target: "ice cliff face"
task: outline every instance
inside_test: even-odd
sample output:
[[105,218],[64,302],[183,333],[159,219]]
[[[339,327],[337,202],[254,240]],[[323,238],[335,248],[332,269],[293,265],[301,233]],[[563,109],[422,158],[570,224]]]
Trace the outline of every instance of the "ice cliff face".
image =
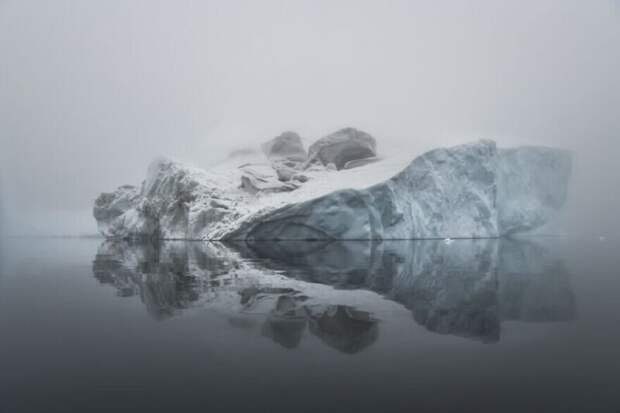
[[304,239],[379,239],[438,238],[473,238],[496,237],[534,229],[544,224],[564,204],[571,167],[570,154],[561,150],[529,147],[498,151],[493,141],[482,141],[446,149],[436,149],[417,158],[401,172],[386,181],[362,190],[343,189],[319,198],[287,206],[271,213],[258,221],[248,222],[230,235],[234,238],[299,240]]
[[156,160],[149,166],[147,177],[140,188],[125,186],[118,189],[113,193],[105,193],[100,195],[95,202],[94,215],[97,220],[100,232],[108,238],[139,238],[143,237],[173,239],[192,239],[201,237],[201,232],[208,223],[217,222],[230,212],[224,202],[220,202],[220,197],[225,197],[215,180],[205,172],[187,167],[167,160]]
[[532,147],[522,147],[516,148],[499,150],[499,160],[497,174],[497,189],[498,221],[500,234],[508,234],[525,231],[544,225],[566,203],[567,195],[568,179],[571,171],[571,157],[569,152],[550,148]]
[[[296,134],[286,133],[263,146],[267,158],[234,158],[207,171],[164,160],[155,161],[149,168],[148,176],[140,188],[124,186],[111,193],[102,194],[95,202],[94,214],[101,232],[108,237],[123,238],[283,240],[344,239],[473,238],[494,237],[532,230],[546,223],[565,203],[571,164],[570,155],[564,151],[550,148],[524,147],[498,150],[491,140],[429,151],[410,162],[383,160],[366,164],[367,156],[375,154],[374,140],[362,132],[349,133],[347,129],[322,139],[310,147],[308,161],[300,162],[304,151]],[[323,165],[324,159],[338,159],[340,167],[353,162],[358,167],[339,169]],[[373,152],[349,150],[364,145]],[[329,148],[332,143],[334,152],[330,154]],[[319,156],[322,162],[313,162]]]

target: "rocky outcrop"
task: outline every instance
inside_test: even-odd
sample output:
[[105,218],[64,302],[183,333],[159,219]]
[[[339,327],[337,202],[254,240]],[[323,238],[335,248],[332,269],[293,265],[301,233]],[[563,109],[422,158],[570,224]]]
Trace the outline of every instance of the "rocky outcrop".
[[307,157],[301,138],[297,133],[290,131],[286,131],[280,135],[262,144],[261,148],[268,159],[274,161],[282,161],[305,162]]
[[318,161],[326,166],[332,164],[339,170],[344,168],[347,163],[353,161],[376,156],[376,141],[371,135],[353,128],[345,128],[320,139],[310,146],[308,156],[309,162]]

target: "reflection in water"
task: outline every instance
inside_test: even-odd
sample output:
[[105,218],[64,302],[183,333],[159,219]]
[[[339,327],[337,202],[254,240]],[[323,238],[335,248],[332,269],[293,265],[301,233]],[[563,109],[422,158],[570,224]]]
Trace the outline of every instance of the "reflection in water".
[[534,243],[514,242],[502,242],[502,253],[500,257],[499,287],[498,294],[500,305],[500,317],[505,320],[520,320],[530,322],[542,322],[568,321],[576,319],[576,307],[575,298],[568,280],[568,271],[563,262],[552,258],[547,250]]
[[234,282],[233,275],[234,264],[223,258],[217,259],[224,250],[213,245],[202,245],[197,243],[139,244],[132,244],[124,242],[106,242],[100,247],[93,264],[93,274],[101,283],[113,285],[117,290],[118,295],[124,297],[139,296],[150,314],[156,319],[163,319],[171,316],[199,301],[203,296],[218,287],[226,288]]
[[103,283],[113,285],[120,296],[138,296],[155,319],[164,319],[191,307],[205,304],[226,314],[230,325],[251,331],[257,328],[263,336],[286,348],[296,348],[309,333],[319,338],[321,342],[344,353],[356,353],[373,344],[379,336],[378,322],[371,312],[339,302],[338,293],[317,301],[317,283],[347,290],[361,288],[377,292],[411,310],[415,322],[436,333],[460,336],[486,342],[499,341],[501,320],[519,320],[531,322],[569,321],[576,317],[576,306],[566,267],[543,246],[529,241],[487,239],[483,240],[461,240],[448,244],[442,241],[324,242],[266,242],[230,246],[217,243],[195,243],[173,242],[157,244],[134,244],[107,241],[101,245],[93,264],[94,276]]
[[278,297],[276,305],[263,325],[263,335],[270,338],[275,342],[288,349],[296,348],[301,342],[307,324],[307,320],[305,312],[298,304],[297,300],[287,295]]
[[[153,244],[106,241],[100,247],[93,263],[93,274],[101,283],[114,286],[119,296],[126,297],[139,296],[150,315],[159,321],[178,314],[185,309],[202,304],[228,314],[230,325],[247,330],[254,330],[258,318],[263,318],[261,334],[286,348],[297,348],[307,330],[329,346],[346,353],[354,353],[362,350],[375,341],[378,336],[377,321],[367,312],[343,305],[308,302],[308,297],[298,288],[270,286],[275,283],[282,282],[282,278],[268,278],[269,274],[255,262],[243,259],[235,252],[221,244],[213,243],[174,242]],[[302,286],[308,283],[296,283],[295,286]]]
[[369,313],[345,306],[339,305],[335,305],[321,311],[310,312],[310,331],[320,338],[326,344],[342,352],[351,354],[359,352],[374,343],[378,336],[378,330],[376,322]]
[[475,240],[459,240],[449,243],[439,240],[409,241],[305,243],[285,242],[258,242],[237,246],[245,258],[260,259],[267,268],[286,271],[290,276],[306,281],[323,283],[343,288],[363,288],[372,290],[404,305],[412,311],[414,320],[434,332],[471,338],[486,342],[497,342],[500,337],[501,320],[518,320],[532,322],[568,321],[576,318],[576,302],[570,286],[568,272],[564,264],[545,247],[533,241],[512,239],[479,239]]
[[370,313],[344,305],[303,305],[305,296],[281,295],[276,299],[276,303],[263,324],[262,331],[265,336],[269,337],[275,342],[286,348],[296,348],[300,343],[307,326],[309,326],[309,331],[327,345],[344,353],[354,354],[364,349],[373,343],[378,338],[378,329],[377,322]]

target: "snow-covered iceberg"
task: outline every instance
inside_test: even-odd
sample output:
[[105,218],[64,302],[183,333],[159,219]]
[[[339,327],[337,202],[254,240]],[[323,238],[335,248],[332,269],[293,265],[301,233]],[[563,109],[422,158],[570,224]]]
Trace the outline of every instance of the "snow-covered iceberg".
[[[398,158],[382,159],[367,163],[363,160],[374,153],[359,152],[360,159],[355,160],[352,152],[347,152],[347,161],[360,166],[340,170],[313,161],[285,163],[281,157],[267,157],[248,150],[206,171],[167,160],[153,162],[141,187],[124,186],[111,193],[104,193],[95,202],[94,214],[103,235],[114,238],[142,238],[220,240],[397,239],[424,238],[475,238],[494,237],[532,230],[545,224],[565,203],[571,167],[570,153],[557,149],[537,147],[498,149],[493,141],[486,140],[458,146],[433,150],[410,161]],[[340,142],[350,135],[352,140],[367,136],[361,132],[351,133],[340,133],[336,150],[348,147]],[[304,154],[295,136],[287,134],[285,138],[297,144],[296,155]],[[262,147],[269,153],[274,145]]]
[[571,167],[571,158],[569,152],[548,148],[524,147],[498,151],[493,141],[481,141],[446,149],[433,150],[417,158],[401,172],[388,180],[364,189],[344,188],[321,197],[288,205],[255,219],[243,222],[241,226],[229,234],[230,238],[263,240],[342,239],[477,238],[494,237],[532,230],[545,224],[565,203]]

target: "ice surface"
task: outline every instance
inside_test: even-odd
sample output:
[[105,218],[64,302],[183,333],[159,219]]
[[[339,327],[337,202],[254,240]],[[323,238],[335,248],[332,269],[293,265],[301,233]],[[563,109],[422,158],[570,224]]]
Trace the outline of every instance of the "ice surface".
[[[204,240],[209,239],[221,239],[241,226],[243,222],[256,220],[271,211],[284,206],[323,196],[344,187],[361,189],[389,178],[406,166],[407,158],[394,158],[352,170],[332,171],[322,167],[313,167],[294,173],[291,182],[282,182],[278,179],[277,170],[261,155],[244,151],[207,170],[164,159],[155,160],[148,168],[147,178],[141,187],[121,187],[114,192],[101,194],[95,203],[94,214],[100,231],[104,236],[112,238],[148,238]],[[284,185],[297,187],[292,191],[283,191],[276,189]],[[254,182],[244,184],[244,177],[254,177]]]
[[499,158],[497,178],[498,223],[501,234],[508,234],[530,230],[544,225],[563,206],[567,199],[568,179],[571,173],[571,156],[570,152],[557,149],[538,147],[520,147],[499,150]]
[[531,147],[498,150],[492,140],[433,150],[418,157],[411,162],[404,158],[388,158],[353,168],[336,171],[319,165],[310,165],[303,173],[291,166],[292,172],[284,179],[280,167],[259,154],[243,153],[206,171],[164,159],[153,162],[141,188],[126,186],[100,196],[95,203],[94,214],[101,232],[107,237],[126,238],[274,240],[346,239],[473,238],[493,237],[531,230],[545,224],[565,202],[570,171],[570,155],[563,150]]
[[570,157],[563,151],[546,148],[519,148],[499,153],[493,141],[481,141],[451,148],[433,150],[417,158],[401,172],[386,181],[362,190],[347,188],[304,202],[290,205],[272,212],[258,220],[247,222],[230,235],[234,238],[299,240],[304,239],[345,239],[478,238],[493,237],[531,230],[544,224],[565,202],[570,169]]

